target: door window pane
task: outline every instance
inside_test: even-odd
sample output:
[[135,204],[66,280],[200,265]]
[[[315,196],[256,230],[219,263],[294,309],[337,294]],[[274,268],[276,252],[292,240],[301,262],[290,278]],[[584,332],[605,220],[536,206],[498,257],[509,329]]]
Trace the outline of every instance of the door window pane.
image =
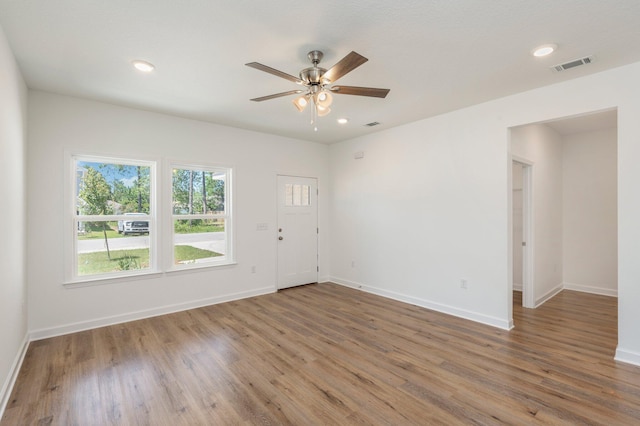
[[285,184],[285,206],[291,207],[294,206],[310,206],[310,185],[290,184]]

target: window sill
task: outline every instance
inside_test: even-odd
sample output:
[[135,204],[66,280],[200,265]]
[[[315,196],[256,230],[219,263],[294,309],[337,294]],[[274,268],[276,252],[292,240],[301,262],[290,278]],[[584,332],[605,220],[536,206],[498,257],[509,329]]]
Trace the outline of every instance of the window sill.
[[227,261],[227,262],[192,264],[186,265],[182,267],[173,268],[163,272],[157,271],[151,271],[123,276],[111,277],[99,277],[91,278],[89,277],[63,283],[63,287],[70,289],[81,288],[102,285],[122,283],[133,281],[152,279],[161,277],[167,274],[171,275],[184,273],[201,272],[205,270],[233,267],[237,265],[237,261]]
[[81,278],[71,281],[67,281],[63,283],[64,287],[69,289],[86,287],[100,285],[120,283],[132,281],[151,279],[160,277],[164,274],[159,271],[148,271],[150,272],[145,272],[123,276],[105,277],[104,276],[98,277],[91,277]]
[[174,267],[166,271],[167,274],[170,274],[194,272],[210,269],[218,269],[228,267],[234,267],[238,262],[230,260],[225,262],[199,263],[189,264],[177,267]]

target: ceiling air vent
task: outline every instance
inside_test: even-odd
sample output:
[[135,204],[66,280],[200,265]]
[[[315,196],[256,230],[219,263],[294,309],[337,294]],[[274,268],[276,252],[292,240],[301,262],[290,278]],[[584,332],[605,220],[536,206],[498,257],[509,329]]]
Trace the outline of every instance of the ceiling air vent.
[[580,66],[589,64],[595,61],[594,56],[588,56],[586,57],[571,61],[551,67],[552,71],[559,72],[563,71]]
[[380,123],[376,121],[373,121],[375,122],[371,122],[364,125],[368,127],[373,127],[379,125]]

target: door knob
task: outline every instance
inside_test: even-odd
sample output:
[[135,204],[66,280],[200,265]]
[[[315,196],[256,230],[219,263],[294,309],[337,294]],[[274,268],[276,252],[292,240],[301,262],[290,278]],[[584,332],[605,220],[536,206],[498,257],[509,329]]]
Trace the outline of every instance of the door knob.
[[283,240],[283,237],[281,236],[277,239],[282,240]]

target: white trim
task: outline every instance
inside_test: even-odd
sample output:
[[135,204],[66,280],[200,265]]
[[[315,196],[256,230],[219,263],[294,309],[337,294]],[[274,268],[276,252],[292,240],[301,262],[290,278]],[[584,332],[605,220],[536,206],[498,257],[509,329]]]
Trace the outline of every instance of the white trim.
[[7,378],[0,391],[0,419],[2,419],[5,410],[9,402],[10,396],[16,381],[27,351],[30,342],[28,334],[25,334],[19,350],[12,364]]
[[522,285],[523,297],[523,307],[527,308],[531,308],[535,306],[534,298],[535,294],[535,212],[533,206],[534,199],[533,196],[534,189],[533,184],[534,162],[512,154],[512,165],[514,161],[522,165],[522,186],[523,238],[525,244],[522,255],[523,281]]
[[630,351],[617,347],[615,355],[614,360],[617,361],[626,363],[638,366],[640,366],[640,353]]
[[363,284],[336,277],[330,277],[330,281],[337,284],[374,294],[391,299],[411,304],[435,311],[443,313],[495,327],[509,331],[512,327],[510,321],[450,306],[403,294],[368,286]]
[[550,290],[542,296],[537,299],[536,300],[534,308],[538,308],[546,302],[551,299],[559,293],[564,289],[563,284],[561,283],[555,287]]
[[68,324],[54,327],[35,330],[30,332],[30,340],[33,341],[92,329],[132,321],[173,313],[226,302],[272,293],[276,292],[273,286],[248,291],[192,301],[139,311],[91,320]]
[[617,289],[614,289],[603,287],[588,286],[572,283],[563,282],[563,289],[570,290],[601,295],[614,297],[618,297],[618,293]]
[[513,285],[513,289],[514,291],[518,291],[522,292],[523,290],[523,285],[520,283],[515,283],[514,281]]

